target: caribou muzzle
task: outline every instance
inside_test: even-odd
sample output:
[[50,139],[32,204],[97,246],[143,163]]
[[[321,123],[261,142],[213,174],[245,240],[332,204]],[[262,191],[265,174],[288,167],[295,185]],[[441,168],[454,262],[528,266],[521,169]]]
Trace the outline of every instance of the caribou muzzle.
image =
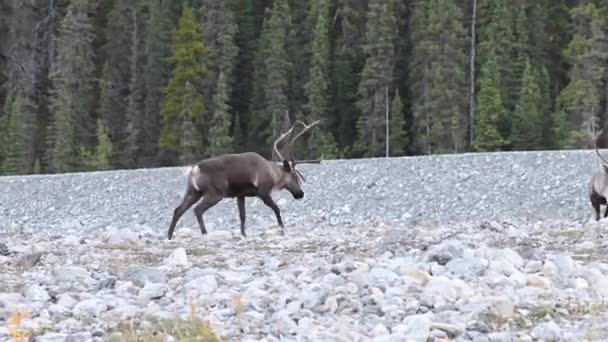
[[304,192],[301,190],[297,191],[296,191],[292,193],[293,197],[296,199],[302,199],[304,196]]

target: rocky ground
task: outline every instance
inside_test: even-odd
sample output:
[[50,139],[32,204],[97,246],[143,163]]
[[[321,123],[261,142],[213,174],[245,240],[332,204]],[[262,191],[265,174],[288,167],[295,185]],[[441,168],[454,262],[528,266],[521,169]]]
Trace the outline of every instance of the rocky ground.
[[[203,238],[197,229],[180,228],[172,242],[145,226],[100,231],[98,235],[83,235],[75,230],[47,238],[22,235],[3,236],[0,261],[0,340],[19,333],[35,335],[35,341],[201,341],[200,336],[213,333],[224,340],[239,341],[584,341],[607,339],[608,257],[602,252],[607,246],[608,221],[584,223],[547,222],[487,222],[479,224],[440,225],[402,225],[381,223],[335,227],[326,225],[290,226],[285,236],[279,236],[275,227],[251,227],[248,238],[241,238],[237,229],[213,231]],[[20,312],[27,315],[19,322]]]
[[596,165],[588,152],[573,152],[447,156],[340,162],[304,166],[306,198],[296,202],[287,194],[276,194],[286,225],[285,236],[279,236],[272,212],[257,200],[247,201],[248,238],[240,237],[235,202],[225,201],[205,214],[209,234],[202,237],[191,214],[185,215],[171,242],[165,238],[168,221],[183,192],[184,180],[176,168],[35,177],[0,177],[0,342],[28,335],[38,341],[401,341],[608,341],[608,219],[593,223],[584,192],[585,180]]

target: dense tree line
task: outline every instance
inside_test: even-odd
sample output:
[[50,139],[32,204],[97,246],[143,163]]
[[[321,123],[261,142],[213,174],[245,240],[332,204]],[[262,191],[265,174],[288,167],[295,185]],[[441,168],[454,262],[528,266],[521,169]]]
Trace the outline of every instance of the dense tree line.
[[45,173],[175,165],[226,152],[255,151],[272,158],[271,142],[297,120],[322,120],[318,128],[302,138],[296,149],[298,158],[351,158],[384,156],[387,151],[391,156],[476,151],[559,149],[588,147],[590,132],[606,125],[608,114],[608,0],[593,0],[127,0],[7,0],[0,3],[0,165],[1,174]]

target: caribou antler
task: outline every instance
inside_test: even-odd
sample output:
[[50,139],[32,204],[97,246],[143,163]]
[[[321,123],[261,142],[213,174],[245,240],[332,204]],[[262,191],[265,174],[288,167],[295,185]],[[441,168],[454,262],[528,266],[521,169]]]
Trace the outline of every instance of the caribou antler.
[[293,149],[294,143],[296,140],[298,138],[311,128],[315,126],[320,123],[320,120],[317,120],[308,125],[303,122],[297,119],[296,123],[300,123],[305,128],[301,131],[291,140],[290,145],[290,151],[292,163],[293,167],[297,164],[312,163],[316,164],[320,163],[323,158],[323,154],[320,158],[313,160],[295,160]]
[[603,129],[601,129],[593,136],[594,146],[595,150],[598,156],[601,160],[606,168],[607,166],[608,168],[608,161],[605,160],[601,155],[597,147],[597,138],[603,133]]
[[280,135],[278,139],[276,140],[275,141],[273,145],[274,149],[274,150],[281,160],[285,160],[286,159],[282,156],[277,147],[278,143],[291,133],[293,130],[294,126],[292,126],[288,131]]

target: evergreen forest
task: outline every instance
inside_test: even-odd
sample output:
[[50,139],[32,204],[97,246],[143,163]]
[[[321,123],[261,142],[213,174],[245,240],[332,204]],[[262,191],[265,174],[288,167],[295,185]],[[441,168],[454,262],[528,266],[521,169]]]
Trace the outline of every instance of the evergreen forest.
[[272,142],[298,120],[322,122],[299,140],[295,150],[297,159],[374,157],[473,152],[589,148],[592,144],[591,133],[605,125],[608,118],[608,0],[4,0],[0,2],[0,174],[51,173],[182,165],[223,153],[253,151],[272,159]]

